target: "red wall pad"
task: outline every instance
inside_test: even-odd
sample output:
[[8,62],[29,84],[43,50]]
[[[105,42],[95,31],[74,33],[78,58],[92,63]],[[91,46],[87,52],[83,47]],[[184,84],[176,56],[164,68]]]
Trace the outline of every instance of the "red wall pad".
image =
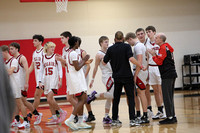
[[[22,40],[0,40],[0,46],[3,45],[8,45],[13,42],[16,42],[20,44],[20,53],[24,55],[27,59],[29,66],[31,65],[32,59],[32,55],[35,50],[35,47],[33,45],[33,40],[31,39],[26,39]],[[30,75],[29,81],[28,98],[30,98],[34,97],[35,89],[36,89],[35,72],[33,71]],[[49,41],[51,41],[55,43],[56,44],[55,53],[60,54],[62,54],[62,48],[65,46],[61,43],[60,38],[45,38],[44,44]],[[59,89],[57,95],[66,95],[66,81],[65,70],[63,67],[63,77],[62,88]]]

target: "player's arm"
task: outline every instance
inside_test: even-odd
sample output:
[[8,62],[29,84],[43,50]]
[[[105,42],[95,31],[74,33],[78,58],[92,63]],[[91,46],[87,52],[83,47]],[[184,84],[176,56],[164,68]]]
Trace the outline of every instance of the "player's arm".
[[30,74],[34,69],[34,63],[32,62],[28,69],[29,73]]
[[38,79],[39,84],[39,88],[42,89],[42,81],[44,70],[44,68],[43,63],[42,63],[39,70],[39,81]]
[[26,58],[24,57],[26,56],[22,56],[21,59],[21,64],[23,65],[25,72],[25,85],[24,86],[25,90],[28,89],[29,75],[28,63]]
[[73,63],[74,66],[76,71],[78,71],[84,66],[86,61],[91,57],[87,54],[84,58],[83,57],[81,62],[78,62],[78,60],[74,60]]
[[56,54],[55,58],[56,58],[57,61],[60,61],[62,66],[65,67],[66,63],[66,60],[61,57],[63,56]]
[[[84,64],[88,66],[87,67],[85,74],[85,76],[86,78],[89,73],[91,66],[90,68],[90,64],[91,62]],[[83,59],[87,54],[85,50],[84,51],[83,49],[82,55]]]
[[62,86],[62,81],[63,75],[62,66],[60,61],[56,62],[58,63],[58,69],[59,79],[58,88],[61,88]]
[[98,70],[98,67],[103,57],[101,59],[99,54],[98,53],[95,58],[95,65],[93,70],[92,79],[90,83],[89,87],[92,88],[94,81],[94,79]]

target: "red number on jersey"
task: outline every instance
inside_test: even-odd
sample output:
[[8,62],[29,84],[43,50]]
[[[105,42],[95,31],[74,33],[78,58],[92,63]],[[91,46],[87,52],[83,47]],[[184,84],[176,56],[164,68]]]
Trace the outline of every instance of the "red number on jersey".
[[45,68],[45,75],[47,76],[48,75],[52,75],[53,73],[53,67],[48,67],[50,68]]
[[40,69],[40,62],[36,62],[36,69]]

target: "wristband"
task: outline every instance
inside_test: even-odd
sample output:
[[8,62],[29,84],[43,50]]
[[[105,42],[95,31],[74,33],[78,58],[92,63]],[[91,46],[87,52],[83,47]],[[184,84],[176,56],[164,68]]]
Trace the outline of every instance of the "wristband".
[[92,81],[94,81],[94,78],[92,78]]
[[143,65],[141,65],[140,67],[142,70],[143,66]]

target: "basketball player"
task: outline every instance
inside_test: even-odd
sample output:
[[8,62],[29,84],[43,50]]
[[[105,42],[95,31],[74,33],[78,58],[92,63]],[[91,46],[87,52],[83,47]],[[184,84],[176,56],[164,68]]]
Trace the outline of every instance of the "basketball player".
[[[35,111],[38,107],[40,102],[40,99],[43,92],[43,89],[41,89],[40,90],[38,81],[39,79],[39,73],[40,67],[42,63],[43,51],[42,43],[44,42],[44,37],[41,35],[34,35],[33,38],[33,43],[35,48],[36,46],[36,49],[33,54],[32,58],[32,62],[29,68],[29,73],[31,73],[34,69],[35,71],[36,87],[34,98],[33,106],[34,108],[35,109],[33,113],[34,114],[35,112],[38,113]],[[39,113],[40,114],[36,114],[36,122],[35,120],[34,124],[39,124],[41,122],[42,114],[43,113]],[[31,117],[31,114],[30,115]]]
[[[134,65],[133,67],[134,73],[134,77],[135,76],[137,77],[136,82],[138,95],[141,101],[143,110],[143,115],[141,119],[141,123],[149,123],[149,120],[147,114],[147,99],[145,93],[146,86],[147,82],[146,82],[148,74],[148,72],[142,70],[135,72],[136,69]],[[134,46],[134,55],[137,60],[142,66],[146,66],[147,64],[145,57],[146,59],[145,53],[146,55],[146,48],[143,43],[140,43],[138,39],[137,39],[135,34],[130,32],[130,33],[127,34],[125,40],[132,46]]]
[[[155,99],[158,109],[158,113],[154,116],[151,118],[156,119],[164,118],[163,105],[162,107],[163,102],[161,86],[161,80],[160,73],[158,67],[158,66],[153,60],[152,55],[147,52],[147,59],[148,63],[147,66],[149,74],[149,85],[151,85],[154,91]],[[146,43],[146,48],[149,49],[153,49],[158,54],[159,49],[160,47],[156,44],[155,43],[155,38],[156,30],[154,26],[149,26],[145,29],[148,37],[148,39]],[[152,112],[151,102],[151,98],[150,96],[149,102],[150,102],[149,106],[148,106],[151,112]],[[150,90],[146,90],[149,92],[150,92]]]
[[[150,88],[149,81],[148,79],[150,78],[147,78],[146,90],[150,90],[149,91],[145,91],[147,100],[147,106],[148,104],[147,109],[147,110],[149,118],[155,117],[154,116],[151,105],[151,101]],[[143,28],[138,28],[136,31],[136,36],[140,42],[144,44],[145,48],[146,46],[146,44],[148,40],[148,38],[146,38],[146,36],[145,32]],[[140,116],[140,110],[139,112],[140,106],[140,105],[137,105],[138,104],[139,104],[139,99],[136,99],[136,106],[136,107],[138,111],[137,110],[137,115]],[[135,97],[137,98],[139,97]],[[139,116],[138,118],[140,118]]]
[[101,36],[99,39],[99,44],[101,48],[102,49],[98,51],[95,58],[95,66],[93,70],[92,81],[91,79],[90,85],[90,89],[93,85],[94,81],[94,79],[98,70],[98,66],[99,66],[102,72],[102,81],[103,83],[106,87],[106,92],[102,93],[99,93],[99,94],[95,91],[93,91],[89,97],[88,96],[87,103],[89,103],[97,98],[105,98],[107,99],[105,105],[105,117],[103,119],[103,123],[106,124],[111,124],[112,120],[109,116],[109,112],[110,110],[111,104],[113,97],[114,87],[114,83],[112,77],[112,70],[110,64],[111,63],[108,63],[105,65],[102,64],[102,60],[105,55],[106,52],[109,44],[109,40],[108,37],[104,36]]
[[[91,60],[87,61],[83,67],[83,71],[86,79],[87,86],[88,86],[89,78],[90,64],[92,63],[93,59],[89,59]],[[89,122],[96,120],[96,119],[92,111],[91,105],[90,103],[86,103],[85,105],[88,112],[88,116],[86,120],[84,121]],[[85,57],[87,55],[86,51],[80,48],[81,43],[81,39],[78,37],[79,48],[77,49],[76,50],[76,51],[79,55],[81,58],[81,59]]]
[[[67,75],[66,73],[67,79],[67,95],[73,95],[77,97],[78,101],[78,102],[75,106],[73,111],[69,118],[64,123],[72,129],[75,130],[83,128],[91,128],[91,126],[83,122],[83,106],[86,102],[87,98],[86,92],[87,90],[87,86],[84,73],[82,68],[85,64],[85,62],[89,59],[89,55],[86,55],[81,61],[81,58],[75,50],[78,49],[79,45],[79,38],[74,36],[73,37],[69,39],[70,50],[68,52],[66,56],[66,65],[67,71],[66,69]],[[79,115],[78,117],[78,121],[75,125],[74,120],[74,119],[77,114]]]
[[[62,76],[63,76],[61,63],[58,61],[56,61],[54,52],[55,48],[56,45],[52,42],[47,42],[44,46],[44,51],[45,55],[43,57],[42,62],[39,73],[39,85],[40,89],[43,89],[44,87],[44,93],[47,98],[47,102],[49,103],[53,119],[45,124],[49,125],[56,124],[60,123],[65,120],[67,113],[60,108],[59,107],[54,98],[53,99],[54,94],[57,94],[58,90],[62,85]],[[57,118],[56,111],[54,110],[58,110],[61,114],[60,119]],[[44,80],[42,80],[42,79],[44,75]],[[42,85],[42,81],[44,81],[43,83]]]
[[5,59],[5,65],[9,75],[11,86],[13,91],[14,97],[16,101],[17,107],[21,112],[24,119],[24,121],[21,125],[20,120],[20,119],[19,115],[16,115],[14,120],[11,124],[12,127],[17,127],[21,129],[22,128],[29,128],[30,126],[30,122],[28,121],[26,109],[22,101],[21,96],[21,92],[20,85],[21,87],[20,80],[21,80],[20,77],[18,62],[16,59],[9,54],[9,47],[5,45],[1,46],[2,51],[4,59]]

